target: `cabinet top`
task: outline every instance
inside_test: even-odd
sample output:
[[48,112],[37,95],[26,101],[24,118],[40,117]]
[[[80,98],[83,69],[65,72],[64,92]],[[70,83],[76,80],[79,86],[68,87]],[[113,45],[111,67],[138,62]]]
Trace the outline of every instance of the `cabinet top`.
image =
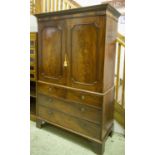
[[107,11],[111,13],[111,14],[117,18],[121,15],[117,10],[108,3],[103,3],[105,4],[90,6],[86,7],[82,7],[73,9],[65,10],[53,12],[50,12],[37,14],[34,15],[38,18],[44,17],[48,17],[48,16],[50,17],[55,16],[70,15],[80,13],[96,12],[101,12],[102,10],[103,14],[103,15],[107,13]]

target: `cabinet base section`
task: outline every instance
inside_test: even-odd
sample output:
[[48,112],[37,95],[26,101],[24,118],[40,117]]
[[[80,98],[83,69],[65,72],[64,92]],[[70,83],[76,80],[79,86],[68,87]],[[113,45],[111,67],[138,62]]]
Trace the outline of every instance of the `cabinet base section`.
[[75,134],[84,138],[88,140],[92,149],[92,151],[98,155],[103,155],[105,148],[105,142],[109,135],[110,137],[112,133],[112,128],[108,131],[107,136],[101,141],[97,139],[92,138],[77,132],[67,128],[65,128],[57,124],[53,123],[50,122],[46,120],[39,117],[36,119],[36,126],[37,128],[41,128],[47,123],[48,123],[57,127],[65,130]]
[[30,112],[30,120],[32,121],[36,121],[36,115],[35,114],[31,114]]
[[35,121],[36,121],[36,99],[31,97],[30,100],[30,120]]
[[103,154],[105,150],[105,142],[99,143],[95,142],[91,142],[92,150],[92,151],[98,155],[103,155]]
[[41,128],[46,126],[46,122],[41,119],[40,120],[37,116],[36,121],[36,126],[37,128]]
[[37,128],[41,128],[43,123],[42,120],[38,119],[36,121],[36,126]]

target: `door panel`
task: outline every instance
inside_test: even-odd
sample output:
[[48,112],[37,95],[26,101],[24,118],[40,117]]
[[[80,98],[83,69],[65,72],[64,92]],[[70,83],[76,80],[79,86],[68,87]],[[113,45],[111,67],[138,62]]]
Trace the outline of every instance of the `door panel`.
[[61,83],[63,84],[65,80],[64,78],[63,71],[63,62],[64,56],[65,44],[64,39],[65,35],[63,22],[58,21],[60,22],[50,23],[44,23],[41,28],[40,31],[41,38],[40,43],[41,41],[41,47],[39,51],[40,56],[39,57],[39,80],[47,81],[48,82]]
[[[72,48],[71,53],[71,76],[73,81],[77,83],[80,83],[86,85],[92,85],[98,81],[97,68],[98,64],[97,63],[97,40],[98,28],[96,28],[94,24],[80,24],[74,26],[71,31],[72,42],[71,47]],[[84,36],[82,39],[81,36]],[[90,55],[90,53],[91,54],[91,58]]]
[[[68,34],[68,40],[69,44],[68,45],[70,61],[69,70],[70,70],[69,75],[69,84],[74,87],[90,90],[97,91],[101,91],[102,87],[102,83],[103,71],[103,45],[104,47],[103,40],[101,45],[101,38],[100,38],[103,33],[102,29],[103,29],[102,24],[99,19],[99,17],[90,17],[92,18],[88,18],[70,19],[68,22],[69,27]],[[100,87],[99,85],[100,82]]]
[[62,34],[61,30],[60,30],[56,27],[46,27],[48,28],[44,28],[42,32],[42,41],[43,39],[42,45],[42,49],[44,53],[42,55],[43,60],[42,61],[42,70],[43,70],[42,74],[48,78],[50,78],[59,79],[62,75],[62,50],[60,45],[61,45]]

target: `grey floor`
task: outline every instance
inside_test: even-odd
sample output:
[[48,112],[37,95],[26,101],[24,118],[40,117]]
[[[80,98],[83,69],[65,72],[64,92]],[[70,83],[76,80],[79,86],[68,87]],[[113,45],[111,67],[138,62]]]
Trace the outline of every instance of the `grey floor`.
[[[31,121],[30,124],[31,122],[30,128],[31,126],[31,133],[30,137],[31,143],[31,155],[95,155],[95,153],[93,152],[89,143],[90,142],[83,138],[81,138],[81,137],[58,128],[50,125],[47,125],[41,129],[36,128],[36,126],[35,122]],[[113,134],[113,136],[108,138],[105,145],[105,150],[104,155],[125,155],[125,147],[124,136],[117,134]]]

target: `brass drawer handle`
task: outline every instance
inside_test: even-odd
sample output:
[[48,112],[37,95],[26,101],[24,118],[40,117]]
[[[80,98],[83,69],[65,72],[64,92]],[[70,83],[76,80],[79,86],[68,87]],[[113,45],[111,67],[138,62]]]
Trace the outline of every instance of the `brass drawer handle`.
[[84,100],[85,98],[84,94],[83,96],[82,94],[81,99]]
[[83,106],[80,110],[82,111],[80,112],[84,112],[85,110],[85,108]]

